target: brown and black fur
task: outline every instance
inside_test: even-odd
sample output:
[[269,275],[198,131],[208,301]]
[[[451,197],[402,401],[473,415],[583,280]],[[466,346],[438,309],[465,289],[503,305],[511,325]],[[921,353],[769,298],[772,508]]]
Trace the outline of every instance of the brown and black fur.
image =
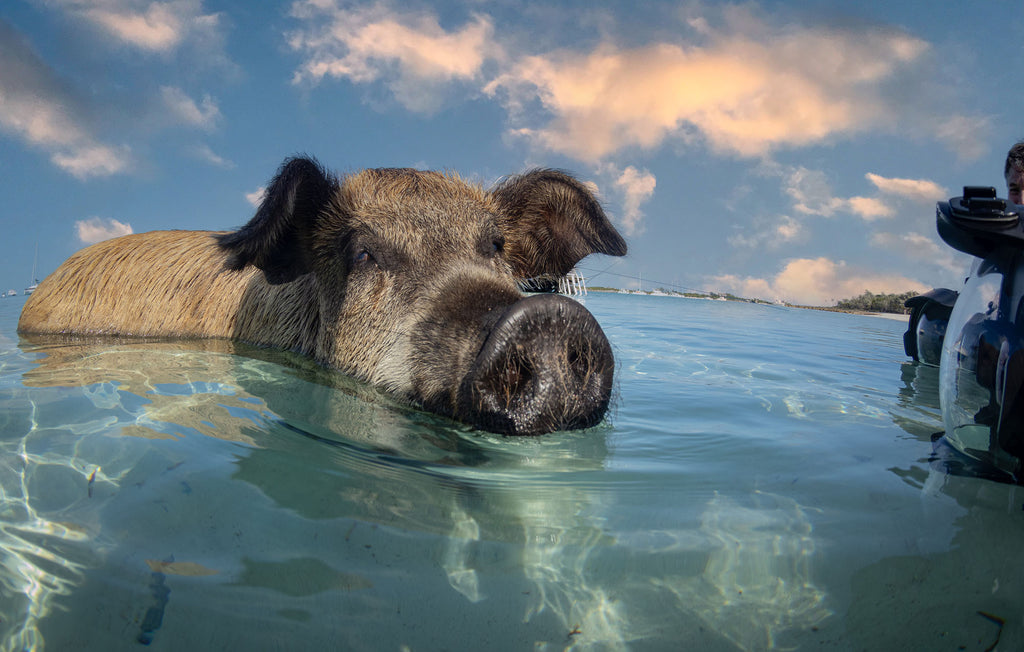
[[307,157],[286,160],[272,181],[254,218],[235,232],[162,231],[127,236],[93,245],[73,255],[40,285],[24,307],[18,326],[21,333],[65,333],[194,338],[231,338],[255,344],[293,350],[436,411],[459,417],[458,387],[502,313],[522,298],[515,284],[518,278],[564,274],[590,252],[624,256],[627,247],[587,188],[563,171],[538,170],[507,178],[489,191],[449,174],[402,169],[373,169],[338,178]]

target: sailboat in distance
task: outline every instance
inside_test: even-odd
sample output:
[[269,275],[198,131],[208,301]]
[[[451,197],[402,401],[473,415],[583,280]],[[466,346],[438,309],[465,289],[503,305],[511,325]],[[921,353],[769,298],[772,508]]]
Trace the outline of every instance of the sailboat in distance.
[[38,248],[38,241],[35,247],[35,253],[32,270],[31,283],[24,291],[24,295],[31,295],[33,291],[37,288],[39,282],[36,276],[37,274]]

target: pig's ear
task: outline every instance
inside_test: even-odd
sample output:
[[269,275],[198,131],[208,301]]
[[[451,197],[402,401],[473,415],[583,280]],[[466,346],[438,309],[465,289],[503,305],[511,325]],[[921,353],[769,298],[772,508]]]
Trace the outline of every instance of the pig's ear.
[[239,271],[250,264],[262,270],[268,282],[272,284],[286,283],[311,271],[311,237],[317,218],[337,187],[337,181],[331,176],[312,158],[298,157],[285,160],[265,192],[264,197],[254,217],[242,229],[218,237],[219,246],[229,253],[227,268]]
[[566,275],[582,258],[594,252],[623,257],[627,251],[626,242],[611,224],[597,200],[587,187],[570,175],[556,170],[541,169],[504,179],[492,191],[492,195],[503,208],[502,225],[506,238],[505,253],[517,277],[526,278],[548,275]]

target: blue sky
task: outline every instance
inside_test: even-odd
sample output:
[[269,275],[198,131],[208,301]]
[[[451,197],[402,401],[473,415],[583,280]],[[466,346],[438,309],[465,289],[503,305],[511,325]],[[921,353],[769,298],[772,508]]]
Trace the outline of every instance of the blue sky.
[[590,257],[580,265],[595,286],[687,288],[821,305],[859,294],[959,285],[968,263],[935,235],[934,205],[970,184],[995,185],[1005,197],[1001,170],[1006,151],[1024,132],[1022,85],[1024,29],[1020,2],[602,2],[405,2],[150,0],[5,0],[0,11],[0,288],[22,290],[30,280],[37,242],[40,279],[84,244],[115,234],[162,229],[230,229],[247,222],[262,187],[287,155],[307,152],[340,173],[367,167],[407,166],[452,170],[488,186],[503,175],[538,166],[564,168],[593,184],[631,249],[627,258]]

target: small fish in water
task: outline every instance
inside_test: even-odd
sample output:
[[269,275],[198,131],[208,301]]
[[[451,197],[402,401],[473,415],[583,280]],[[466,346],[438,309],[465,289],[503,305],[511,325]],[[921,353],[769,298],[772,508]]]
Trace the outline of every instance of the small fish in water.
[[97,473],[101,470],[101,467],[96,467],[90,475],[89,474],[87,485],[87,494],[90,499],[93,495],[93,487]]

